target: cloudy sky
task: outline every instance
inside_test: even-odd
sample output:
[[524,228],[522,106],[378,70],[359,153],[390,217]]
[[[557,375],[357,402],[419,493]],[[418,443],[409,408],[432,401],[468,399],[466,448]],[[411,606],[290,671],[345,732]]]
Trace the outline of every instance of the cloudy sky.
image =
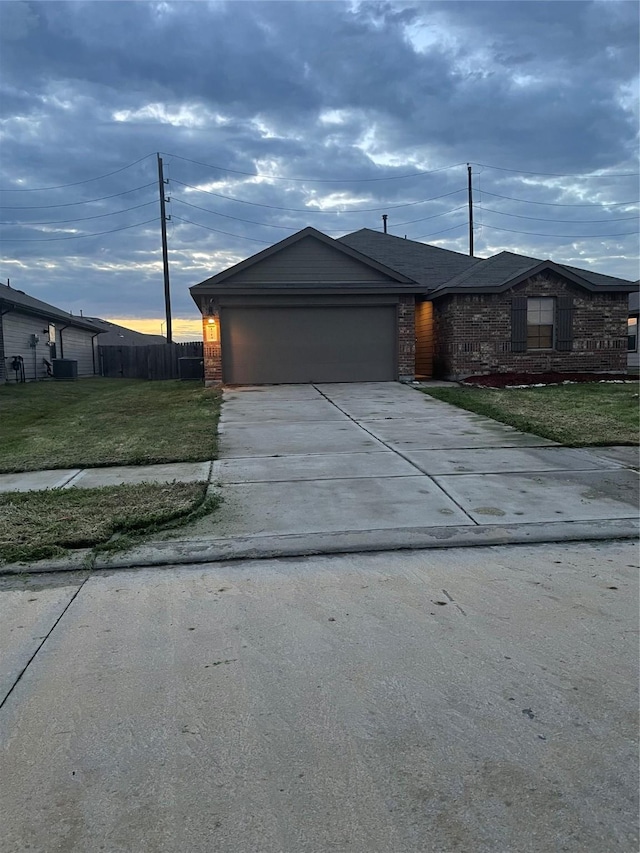
[[156,151],[165,163],[172,296],[176,338],[193,339],[197,313],[187,287],[310,224],[334,237],[364,227],[381,229],[381,213],[389,214],[389,232],[467,253],[466,162],[473,163],[476,255],[487,257],[504,249],[633,279],[638,278],[638,4],[633,0],[583,2],[248,2],[0,2],[0,220],[0,279],[64,309],[117,320],[159,334],[164,313]]

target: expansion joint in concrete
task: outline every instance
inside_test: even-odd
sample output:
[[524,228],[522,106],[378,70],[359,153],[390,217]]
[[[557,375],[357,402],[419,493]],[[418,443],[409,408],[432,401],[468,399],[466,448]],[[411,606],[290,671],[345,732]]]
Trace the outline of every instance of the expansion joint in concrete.
[[459,501],[444,488],[441,484],[437,482],[416,465],[410,458],[373,433],[356,420],[346,411],[339,406],[320,389],[315,385],[313,385],[316,391],[326,400],[358,427],[389,450],[394,453],[415,468],[419,475],[427,477],[436,489],[446,495],[448,499],[452,501],[469,520],[474,525],[478,525],[478,522],[471,516],[466,511]]

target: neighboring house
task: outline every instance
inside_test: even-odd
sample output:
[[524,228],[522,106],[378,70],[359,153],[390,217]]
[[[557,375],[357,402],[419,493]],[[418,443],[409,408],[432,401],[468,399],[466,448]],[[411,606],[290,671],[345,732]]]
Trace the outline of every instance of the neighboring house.
[[19,355],[22,359],[26,380],[43,379],[49,376],[53,359],[60,358],[77,360],[77,376],[89,376],[99,373],[96,340],[102,330],[86,318],[75,316],[0,282],[0,381],[11,381],[17,377],[12,368],[12,361]]
[[205,382],[233,384],[376,381],[438,376],[454,379],[496,372],[625,372],[627,355],[628,294],[636,287],[632,282],[504,251],[486,260],[364,229],[335,240],[309,227],[189,289],[203,315]]
[[628,372],[635,375],[640,373],[640,364],[638,348],[638,323],[640,311],[640,281],[635,283],[635,291],[629,294],[628,338],[628,349],[627,362]]
[[100,318],[90,317],[86,317],[89,321],[101,329],[103,333],[99,339],[100,346],[137,346],[160,345],[166,344],[166,338],[161,335],[156,335],[141,333]]

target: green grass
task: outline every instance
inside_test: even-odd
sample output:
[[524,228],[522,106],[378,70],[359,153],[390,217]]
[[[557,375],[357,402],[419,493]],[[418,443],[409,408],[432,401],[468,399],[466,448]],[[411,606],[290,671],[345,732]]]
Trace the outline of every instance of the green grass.
[[47,382],[0,385],[0,472],[15,472],[56,468],[93,467],[125,464],[146,464],[215,459],[217,425],[221,394],[215,389],[205,389],[200,382],[168,381],[149,382],[136,380],[96,378],[72,382]]
[[143,535],[184,524],[213,511],[219,502],[217,498],[206,498],[207,483],[180,483],[158,484],[144,484],[112,486],[96,489],[70,489],[0,494],[0,562],[25,562],[63,556],[73,549],[96,547],[101,550],[122,550],[134,544]]
[[638,384],[579,383],[574,385],[549,386],[541,388],[515,389],[493,389],[466,387],[434,388],[424,392],[443,401],[568,446],[611,445],[636,445],[639,440]]

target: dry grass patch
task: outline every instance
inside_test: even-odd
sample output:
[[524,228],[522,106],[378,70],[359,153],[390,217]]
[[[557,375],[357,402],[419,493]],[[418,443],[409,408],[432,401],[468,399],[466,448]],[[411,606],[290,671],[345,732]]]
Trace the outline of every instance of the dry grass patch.
[[92,489],[69,489],[34,492],[0,494],[0,562],[30,561],[64,555],[70,549],[104,546],[117,534],[123,538],[111,544],[117,548],[131,543],[131,535],[152,532],[189,521],[214,510],[218,501],[206,497],[207,483],[182,483],[154,484],[144,483],[133,485],[123,485]]
[[613,384],[596,382],[522,389],[501,389],[468,387],[434,388],[424,392],[438,399],[491,418],[501,422],[568,446],[635,445],[639,442],[638,383]]

